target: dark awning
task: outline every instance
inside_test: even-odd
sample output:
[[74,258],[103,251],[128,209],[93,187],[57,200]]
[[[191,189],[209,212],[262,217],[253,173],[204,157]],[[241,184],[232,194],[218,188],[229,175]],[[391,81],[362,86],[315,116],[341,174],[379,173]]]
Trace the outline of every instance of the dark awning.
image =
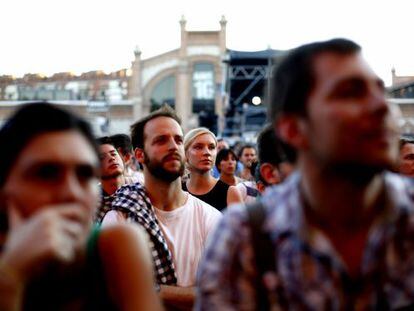
[[228,50],[228,57],[226,61],[227,62],[231,64],[231,63],[235,62],[239,63],[240,61],[247,60],[264,60],[275,57],[280,56],[286,53],[286,51],[277,50],[271,49],[265,49],[267,50],[255,51],[244,51]]

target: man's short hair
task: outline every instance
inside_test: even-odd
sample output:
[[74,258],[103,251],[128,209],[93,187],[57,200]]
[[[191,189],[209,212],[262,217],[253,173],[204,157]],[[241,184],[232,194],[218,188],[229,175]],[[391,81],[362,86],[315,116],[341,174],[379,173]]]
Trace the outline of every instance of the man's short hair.
[[117,134],[110,136],[111,141],[112,141],[115,148],[120,150],[122,154],[128,154],[133,152],[133,149],[130,136],[126,134]]
[[244,149],[254,149],[256,152],[256,147],[252,144],[244,144],[240,149],[238,155],[239,158],[241,158],[243,153]]
[[215,164],[215,165],[218,171],[221,172],[219,166],[221,162],[229,157],[229,155],[232,155],[236,161],[237,163],[238,159],[238,158],[234,151],[232,149],[224,148],[217,153]]
[[45,102],[28,103],[18,109],[5,123],[0,131],[0,143],[2,147],[0,154],[0,186],[3,186],[8,177],[11,169],[21,152],[32,139],[41,134],[51,132],[68,131],[73,130],[78,132],[88,141],[98,158],[98,151],[93,134],[89,125],[85,120],[67,111]]
[[287,162],[294,163],[296,159],[296,153],[294,149],[290,146],[285,143],[281,140],[276,135],[272,124],[268,124],[259,134],[257,139],[258,159],[259,163],[269,163],[276,166],[283,162]]
[[103,136],[98,138],[97,137],[96,142],[98,145],[99,146],[106,144],[112,145],[115,149],[116,148],[112,140],[109,136]]
[[204,127],[201,127],[190,130],[185,136],[184,139],[184,147],[185,151],[187,151],[192,142],[199,136],[204,134],[208,134],[212,136],[215,142],[216,147],[217,145],[217,140],[215,134],[208,129]]
[[360,52],[361,47],[354,42],[346,39],[338,38],[327,41],[310,43],[296,48],[289,52],[277,67],[271,82],[271,92],[269,110],[270,121],[274,122],[281,114],[289,113],[307,116],[306,107],[308,97],[315,84],[315,77],[313,65],[315,58],[322,53],[333,53],[341,55],[351,55]]
[[121,152],[124,154],[128,153],[132,153],[133,150],[131,141],[131,137],[128,136],[130,135],[124,134],[117,134],[110,136],[110,137],[116,149],[121,149]]
[[144,149],[144,128],[147,123],[152,120],[159,117],[166,117],[170,118],[174,120],[181,125],[181,120],[175,112],[171,107],[167,105],[163,105],[162,107],[152,112],[145,117],[139,120],[131,126],[131,138],[133,149],[137,148]]

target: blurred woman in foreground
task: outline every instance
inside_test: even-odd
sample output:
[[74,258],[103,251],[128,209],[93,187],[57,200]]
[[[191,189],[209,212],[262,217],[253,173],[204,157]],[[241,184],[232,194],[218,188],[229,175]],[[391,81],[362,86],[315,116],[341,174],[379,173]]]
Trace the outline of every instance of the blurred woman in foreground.
[[119,225],[102,230],[92,226],[92,217],[98,201],[98,153],[88,124],[67,112],[45,103],[26,105],[10,118],[0,131],[0,143],[3,147],[0,156],[0,181],[2,222],[1,227],[3,237],[0,258],[0,310],[159,310],[161,306],[154,290],[151,263],[143,234],[134,227]]

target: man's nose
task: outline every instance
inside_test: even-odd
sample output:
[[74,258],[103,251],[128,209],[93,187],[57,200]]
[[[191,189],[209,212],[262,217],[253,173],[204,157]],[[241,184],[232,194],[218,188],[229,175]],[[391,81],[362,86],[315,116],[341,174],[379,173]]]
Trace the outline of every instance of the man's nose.
[[384,115],[390,112],[390,107],[386,99],[384,92],[376,89],[372,89],[370,93],[369,104],[370,110],[376,114],[377,115]]
[[114,154],[110,154],[110,161],[114,161],[116,159],[116,155]]
[[173,138],[169,139],[169,145],[168,143],[169,150],[176,150],[178,149],[178,145],[175,139],[172,137]]

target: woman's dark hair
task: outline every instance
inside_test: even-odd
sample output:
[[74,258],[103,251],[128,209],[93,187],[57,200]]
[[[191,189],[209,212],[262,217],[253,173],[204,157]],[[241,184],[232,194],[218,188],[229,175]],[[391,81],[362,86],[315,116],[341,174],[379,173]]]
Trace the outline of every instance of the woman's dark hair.
[[220,172],[220,170],[219,166],[221,162],[221,161],[226,160],[231,154],[236,161],[237,163],[238,159],[238,158],[233,150],[231,149],[223,148],[225,149],[221,149],[217,154],[216,158],[215,165],[218,171]]
[[63,109],[57,107],[46,102],[37,102],[23,105],[8,119],[0,130],[0,144],[2,147],[2,152],[0,152],[0,187],[3,186],[14,163],[25,146],[35,137],[43,133],[61,131],[74,130],[83,135],[98,156],[98,151],[93,134],[89,125],[85,120]]

